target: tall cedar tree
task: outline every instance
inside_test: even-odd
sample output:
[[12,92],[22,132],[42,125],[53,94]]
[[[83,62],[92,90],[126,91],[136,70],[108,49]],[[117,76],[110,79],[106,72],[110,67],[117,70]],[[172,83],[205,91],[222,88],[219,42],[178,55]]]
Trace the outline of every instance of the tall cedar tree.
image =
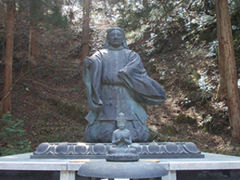
[[237,77],[235,57],[233,44],[231,22],[229,13],[228,0],[217,0],[216,3],[217,17],[218,31],[219,49],[219,56],[221,56],[219,60],[225,62],[219,62],[223,64],[219,67],[223,69],[219,70],[223,79],[226,84],[227,90],[227,100],[229,112],[230,123],[232,127],[232,134],[233,138],[239,142],[240,142],[240,103],[237,82]]
[[91,4],[91,0],[83,0],[83,19],[82,30],[83,28],[82,37],[82,42],[81,57],[81,61],[83,61],[86,56],[89,55],[89,48],[90,26],[89,27],[90,19],[90,12]]
[[3,96],[2,101],[2,114],[4,114],[9,111],[10,113],[11,111],[11,99],[12,79],[12,67],[13,57],[14,37],[14,30],[15,10],[15,0],[9,0],[7,3],[6,23],[6,46],[5,63],[4,82]]
[[217,99],[220,101],[226,99],[227,95],[227,89],[225,79],[225,67],[224,63],[225,63],[224,59],[223,48],[223,39],[221,37],[221,26],[219,21],[221,18],[219,3],[216,3],[216,13],[218,21],[217,25],[217,29],[218,47],[218,67],[220,75],[220,79],[218,87],[217,95]]
[[148,0],[143,0],[142,3],[144,7],[146,7],[148,3]]
[[[1,35],[4,31],[4,25],[6,13],[6,10],[4,6],[4,2],[2,1],[0,1],[0,13],[1,11],[0,18],[0,33]],[[1,37],[0,39],[0,51],[1,49],[0,56],[0,61],[4,62],[3,61],[4,56],[5,54],[5,50],[4,41]],[[1,108],[0,110],[1,112]]]
[[29,0],[29,8],[30,6],[29,15],[30,20],[29,33],[29,42],[28,53],[28,57],[29,61],[33,64],[35,64],[37,63],[36,60],[37,59],[39,54],[38,35],[38,27],[37,27],[39,20],[43,15],[42,14],[42,0]]

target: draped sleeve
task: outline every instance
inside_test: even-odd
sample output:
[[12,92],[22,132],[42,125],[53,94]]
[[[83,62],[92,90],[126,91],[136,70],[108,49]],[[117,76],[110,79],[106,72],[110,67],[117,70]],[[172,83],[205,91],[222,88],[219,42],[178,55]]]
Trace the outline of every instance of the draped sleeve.
[[87,97],[90,109],[91,110],[86,117],[86,119],[90,124],[93,123],[96,118],[96,112],[100,111],[101,110],[103,105],[102,101],[100,97],[101,79],[102,69],[101,54],[100,52],[96,52],[93,56],[90,57],[86,57],[83,64],[83,81],[86,87]]
[[132,51],[129,54],[129,63],[128,63],[120,70],[118,74],[119,78],[123,81],[125,85],[128,89],[130,93],[136,101],[149,105],[154,105],[161,104],[166,98],[166,94],[164,90],[160,84],[148,76],[146,71],[141,61],[140,56],[136,53]]

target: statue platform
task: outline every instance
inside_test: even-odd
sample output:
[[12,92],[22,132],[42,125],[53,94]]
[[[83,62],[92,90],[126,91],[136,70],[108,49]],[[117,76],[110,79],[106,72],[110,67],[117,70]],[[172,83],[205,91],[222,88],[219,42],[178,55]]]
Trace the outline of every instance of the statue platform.
[[[110,143],[69,143],[41,143],[36,149],[31,157],[31,158],[35,158],[39,159],[44,158],[59,159],[104,159],[108,151],[112,144]],[[171,158],[203,158],[204,156],[199,150],[195,144],[191,142],[154,142],[150,143],[134,143],[129,146],[131,148],[135,148],[137,153],[141,159],[148,159]]]
[[[0,179],[9,180],[29,180],[33,179],[35,180],[46,179],[59,180],[78,180],[76,173],[83,164],[90,161],[104,161],[100,159],[34,159],[30,158],[34,153],[26,153],[28,154],[23,154],[1,157],[0,158]],[[189,180],[196,180],[200,179],[211,180],[222,180],[220,179],[229,180],[238,179],[240,176],[240,157],[223,155],[217,154],[206,153],[202,153],[204,156],[204,158],[173,158],[169,159],[165,158],[155,159],[142,159],[139,161],[153,161],[161,164],[168,172],[167,176],[162,177],[163,180],[183,180],[187,178]],[[43,178],[45,172],[48,176],[50,178]]]

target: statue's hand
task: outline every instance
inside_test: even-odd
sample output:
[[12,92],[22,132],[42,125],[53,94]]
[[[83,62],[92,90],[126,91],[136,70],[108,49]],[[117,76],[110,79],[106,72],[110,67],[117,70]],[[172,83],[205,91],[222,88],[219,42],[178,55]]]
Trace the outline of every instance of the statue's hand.
[[100,99],[97,103],[93,103],[93,102],[88,105],[90,105],[90,109],[93,111],[98,112],[102,110],[103,110],[103,103]]
[[122,69],[117,72],[119,73],[123,73],[125,71]]
[[127,71],[123,68],[124,69],[120,69],[118,72],[119,74],[124,73]]
[[118,74],[125,73],[127,72],[127,68],[125,67],[121,69],[117,72],[120,73]]
[[101,99],[100,98],[97,104],[97,105],[102,106],[103,106],[103,103]]
[[103,110],[103,105],[102,101],[98,103],[95,111],[97,111],[98,112]]

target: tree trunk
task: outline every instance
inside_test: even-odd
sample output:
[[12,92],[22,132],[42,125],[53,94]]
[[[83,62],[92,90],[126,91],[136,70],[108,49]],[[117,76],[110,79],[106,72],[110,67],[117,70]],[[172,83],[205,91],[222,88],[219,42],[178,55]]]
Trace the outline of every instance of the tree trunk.
[[39,21],[41,15],[41,1],[39,0],[29,0],[30,9],[29,10],[29,17],[30,21],[29,32],[29,40],[28,55],[28,59],[32,64],[36,64],[37,63],[37,59],[39,55],[38,40],[37,22]]
[[225,69],[224,60],[224,56],[223,51],[224,53],[223,40],[221,34],[221,29],[220,20],[222,19],[220,11],[219,3],[216,3],[216,13],[218,21],[217,25],[217,29],[218,47],[218,66],[220,77],[220,79],[217,92],[217,99],[220,101],[226,100],[227,98],[227,89],[225,79]]
[[240,142],[240,103],[237,82],[237,76],[235,59],[233,43],[232,36],[232,31],[230,18],[228,5],[228,1],[226,0],[217,0],[216,3],[216,7],[219,8],[219,16],[217,16],[217,23],[219,24],[220,28],[220,33],[219,35],[221,39],[222,44],[219,44],[223,47],[218,50],[224,51],[218,54],[223,55],[225,70],[225,81],[227,89],[227,95],[229,115],[230,122],[232,126],[232,133],[233,139],[238,140],[236,141]]
[[[3,2],[0,1],[0,12],[3,12],[0,15],[0,33],[4,33],[5,32],[4,28],[5,30],[6,21],[5,23],[6,19],[6,12]],[[5,40],[4,38],[0,38],[0,63],[3,63],[5,54]]]
[[144,7],[147,7],[148,1],[149,0],[143,0],[142,3]]
[[14,26],[15,6],[15,2],[16,1],[12,0],[7,3],[7,10],[6,19],[7,17],[6,24],[6,47],[5,64],[4,81],[4,85],[2,103],[2,114],[4,114],[8,112],[8,111],[11,112],[11,94],[10,96],[12,85],[12,65],[13,57],[14,37]]
[[31,63],[35,65],[36,65],[37,61],[36,60],[39,54],[38,43],[37,34],[38,36],[37,31],[37,27],[31,23],[30,22],[29,33],[29,41],[28,54],[28,58]]
[[91,4],[91,0],[83,0],[83,19],[82,30],[83,28],[82,37],[82,43],[81,56],[81,60],[82,62],[85,58],[85,57],[89,55],[89,48],[90,26],[89,27],[90,19],[90,12]]
[[0,18],[0,26],[2,27],[4,24],[4,22],[5,10],[3,2],[0,1],[0,13],[1,11]]

